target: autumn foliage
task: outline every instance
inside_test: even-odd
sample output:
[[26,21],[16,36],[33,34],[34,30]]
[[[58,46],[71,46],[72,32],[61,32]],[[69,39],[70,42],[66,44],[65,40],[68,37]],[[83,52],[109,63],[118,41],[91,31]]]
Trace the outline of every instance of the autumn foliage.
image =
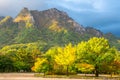
[[13,72],[18,72],[22,70],[25,71],[30,72],[32,71],[47,74],[64,74],[68,75],[70,74],[85,73],[85,74],[89,73],[93,73],[96,75],[94,76],[99,76],[99,74],[104,73],[108,74],[109,73],[113,74],[117,73],[116,74],[120,73],[120,54],[118,50],[114,47],[111,47],[109,44],[108,40],[104,38],[100,38],[94,37],[87,41],[83,41],[77,44],[74,44],[70,43],[64,46],[55,46],[50,48],[46,51],[44,51],[44,48],[46,48],[46,44],[44,43],[39,43],[23,44],[8,46],[5,47],[0,50],[0,71],[3,72],[8,72],[12,71]]

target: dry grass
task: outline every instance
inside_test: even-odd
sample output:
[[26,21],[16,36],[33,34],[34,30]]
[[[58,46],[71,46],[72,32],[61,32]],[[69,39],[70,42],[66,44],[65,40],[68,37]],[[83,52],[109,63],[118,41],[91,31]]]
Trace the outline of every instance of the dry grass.
[[73,79],[90,79],[95,80],[93,79],[100,80],[120,80],[120,75],[113,75],[111,78],[111,75],[102,74],[98,76],[100,77],[95,77],[94,74],[86,74],[85,76],[85,74],[71,75],[68,76],[64,75],[45,75],[45,76],[42,74],[37,73],[37,74],[34,75],[37,77],[50,78],[60,78]]

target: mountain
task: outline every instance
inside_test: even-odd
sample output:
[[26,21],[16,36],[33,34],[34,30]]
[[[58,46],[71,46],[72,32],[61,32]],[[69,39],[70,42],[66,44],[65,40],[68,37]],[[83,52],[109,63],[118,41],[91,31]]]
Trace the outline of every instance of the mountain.
[[0,22],[4,17],[5,16],[0,16]]
[[[80,33],[81,34],[85,34],[87,31],[88,35],[89,33],[91,34],[90,30],[91,31],[92,30],[96,31],[94,32],[98,34],[96,35],[97,34],[93,34],[97,36],[102,36],[102,32],[93,28],[86,28],[76,22],[70,17],[65,12],[57,10],[56,8],[52,8],[47,10],[42,11],[32,10],[28,10],[28,8],[24,8],[24,10],[23,8],[14,20],[14,22],[16,22],[20,24],[22,22],[28,23],[26,22],[28,22],[32,24],[36,27],[40,29],[45,28],[47,28],[54,31],[61,30],[65,29],[68,30]],[[57,30],[54,30],[55,29]]]
[[[63,46],[66,44],[72,42],[70,43],[76,44],[81,41],[83,40],[87,40],[92,37],[96,36],[97,37],[105,37],[111,41],[111,45],[115,46],[120,49],[120,46],[117,46],[120,44],[118,40],[120,39],[116,37],[113,36],[115,35],[110,35],[104,34],[99,30],[95,29],[92,27],[85,27],[79,24],[74,20],[70,17],[69,17],[67,13],[59,10],[55,8],[47,9],[49,10],[40,11],[34,10],[30,10],[27,8],[23,8],[18,15],[14,18],[13,18],[9,16],[4,17],[0,17],[0,47],[3,47],[7,45],[15,44],[19,44],[23,43],[23,44],[27,43],[40,42],[48,44],[44,46],[46,46],[46,48],[49,48],[51,46],[56,46],[58,45]],[[114,41],[112,38],[112,41],[110,36],[114,37]]]
[[9,16],[5,16],[7,17],[2,18],[0,22],[0,26],[3,27],[1,26],[8,27],[13,24],[13,18]]
[[41,28],[46,27],[51,29],[53,28],[50,28],[50,26],[55,25],[56,25],[57,28],[62,29],[62,28],[69,29],[76,31],[80,33],[84,33],[85,32],[85,28],[82,28],[84,27],[80,25],[67,15],[68,14],[62,11],[57,10],[56,8],[52,8],[44,11],[31,10],[31,11],[26,8],[25,8],[23,9],[22,9],[18,15],[14,20],[14,22],[18,22],[16,23],[23,22],[29,22],[33,24],[38,28]]
[[83,26],[80,25],[67,15],[68,14],[62,11],[57,10],[56,8],[51,8],[53,9],[49,9],[44,11],[31,11],[31,13],[33,16],[36,26],[41,27],[48,27],[54,24],[55,24],[59,27],[61,28],[62,27],[68,29],[70,29],[76,31],[80,33],[84,33],[85,32],[85,28],[84,30]]
[[111,45],[112,46],[116,46],[120,51],[120,38],[118,37],[117,37],[111,33],[108,33],[104,34],[104,37],[108,39]]
[[89,34],[94,35],[92,36],[102,37],[103,35],[103,33],[99,30],[95,29],[92,27],[86,27],[85,30],[86,28],[86,33]]

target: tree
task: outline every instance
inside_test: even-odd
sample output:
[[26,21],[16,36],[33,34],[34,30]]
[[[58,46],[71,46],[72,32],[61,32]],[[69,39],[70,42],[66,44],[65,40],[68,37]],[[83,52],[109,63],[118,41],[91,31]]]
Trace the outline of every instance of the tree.
[[103,66],[102,64],[102,68],[104,68],[104,72],[110,73],[112,78],[112,74],[115,73],[119,73],[120,69],[120,54],[117,49],[115,49],[114,47],[110,49],[109,52],[110,53],[112,54],[108,54],[108,53],[102,57],[105,57],[103,61],[104,61]]
[[4,47],[0,50],[1,54],[3,54],[7,57],[8,55],[8,59],[9,57],[12,61],[12,65],[14,66],[13,69],[14,71],[18,71],[22,70],[27,71],[31,71],[31,67],[32,67],[35,61],[35,59],[41,55],[41,53],[39,49],[39,44],[35,43],[30,43],[26,44],[16,44]]
[[44,73],[45,76],[45,74],[49,69],[49,67],[48,62],[46,58],[37,58],[36,63],[35,61],[33,68],[32,66],[32,70],[36,72],[40,72]]
[[77,49],[78,61],[81,62],[79,61],[87,63],[94,65],[95,71],[94,69],[95,73],[95,76],[98,77],[99,75],[100,68],[102,64],[106,62],[107,63],[109,63],[114,60],[114,56],[116,55],[116,51],[114,49],[110,48],[110,46],[107,39],[104,38],[100,38],[94,37],[92,38],[86,42],[83,42],[77,45]]
[[56,70],[56,64],[54,60],[55,55],[58,53],[57,48],[59,47],[54,47],[50,48],[46,53],[45,56],[47,58],[49,65],[49,72],[55,73],[56,72],[55,68]]
[[75,52],[75,48],[71,45],[73,44],[69,44],[67,45],[63,48],[61,47],[56,50],[58,50],[58,54],[56,55],[55,56],[55,61],[58,65],[63,66],[67,67],[66,68],[66,73],[68,76],[68,70],[69,66],[73,64],[75,61],[76,57]]
[[79,72],[80,71],[84,73],[88,72],[92,72],[94,70],[94,66],[90,64],[84,63],[80,63],[82,64],[76,64],[76,66]]
[[13,71],[13,61],[11,60],[9,56],[3,55],[0,54],[0,72],[9,72]]
[[14,67],[18,70],[16,71],[21,71],[19,72],[24,71],[28,71],[28,70],[30,66],[31,65],[23,61],[16,61],[13,63]]
[[87,59],[86,60],[84,56],[86,55],[87,57],[87,51],[88,47],[87,44],[88,46],[87,42],[82,41],[82,42],[77,44],[76,49],[76,59],[77,57],[76,61],[77,63],[88,62]]

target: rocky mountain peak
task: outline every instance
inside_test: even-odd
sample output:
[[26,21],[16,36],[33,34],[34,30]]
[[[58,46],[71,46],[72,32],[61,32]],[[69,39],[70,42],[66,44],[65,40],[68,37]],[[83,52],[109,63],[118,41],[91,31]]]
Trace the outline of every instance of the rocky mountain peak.
[[45,11],[56,12],[61,12],[56,8],[52,8]]
[[29,9],[25,7],[21,10],[21,11],[19,15],[24,16],[28,15],[29,13]]
[[80,33],[84,33],[85,32],[85,28],[76,22],[70,17],[69,17],[67,13],[59,10],[55,8],[53,8],[46,10],[42,11],[38,11],[34,10],[30,11],[32,16],[33,16],[33,17],[35,21],[35,25],[40,28],[41,27],[48,27],[53,24],[55,24],[52,22],[56,21],[57,22],[59,27],[63,27],[70,30],[76,31]]
[[34,22],[34,21],[33,17],[32,17],[30,12],[28,8],[24,7],[26,8],[23,8],[14,20],[14,22]]
[[62,15],[66,15],[67,17],[67,13],[63,11],[61,11],[56,8],[52,8],[47,10],[45,10],[52,14],[56,14],[59,15],[57,14]]

